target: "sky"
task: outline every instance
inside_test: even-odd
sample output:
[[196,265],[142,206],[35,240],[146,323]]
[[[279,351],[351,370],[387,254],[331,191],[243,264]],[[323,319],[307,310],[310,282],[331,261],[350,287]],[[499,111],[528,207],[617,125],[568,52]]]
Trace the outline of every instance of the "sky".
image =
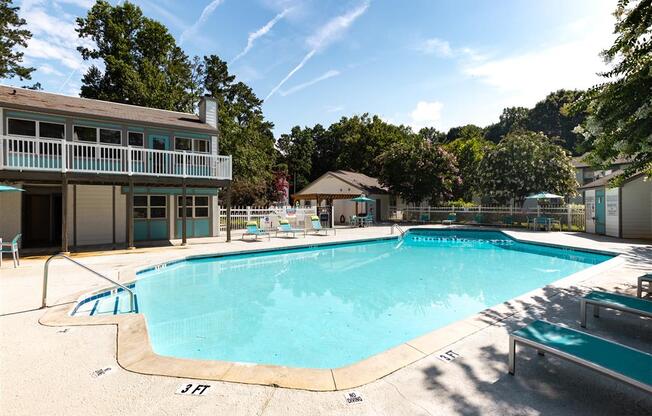
[[[416,130],[428,126],[445,131],[451,127],[472,123],[483,126],[496,122],[504,106],[532,106],[556,89],[586,88],[599,82],[598,72],[606,68],[598,53],[610,45],[613,38],[615,0],[455,0],[154,0],[135,0],[146,15],[165,24],[189,56],[216,54],[229,63],[230,72],[249,85],[259,97],[264,99],[263,110],[266,117],[275,124],[275,136],[286,133],[294,126],[329,125],[342,117],[365,113],[376,114],[388,122],[410,125]],[[94,0],[14,0],[33,35],[25,51],[25,63],[36,68],[32,82],[40,82],[46,91],[78,96],[82,77],[90,63],[82,60],[75,46],[89,42],[78,38],[75,30],[75,18],[84,15]],[[12,79],[0,83],[21,86],[27,83]]]

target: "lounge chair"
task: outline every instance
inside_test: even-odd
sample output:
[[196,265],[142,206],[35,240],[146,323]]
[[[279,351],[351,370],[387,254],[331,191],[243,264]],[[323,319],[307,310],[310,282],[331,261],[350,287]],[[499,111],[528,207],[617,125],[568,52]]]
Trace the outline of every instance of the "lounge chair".
[[314,215],[312,216],[311,217],[311,226],[312,228],[307,231],[311,231],[318,235],[321,231],[324,231],[326,235],[328,235],[328,231],[332,230],[335,236],[336,234],[336,228],[322,227],[321,224],[319,217],[315,215]]
[[19,266],[19,258],[18,243],[21,238],[22,234],[18,233],[12,240],[10,243],[3,243],[1,238],[0,241],[0,268],[2,265],[2,255],[5,253],[11,253],[12,255],[14,267]]
[[636,297],[598,291],[592,291],[581,299],[581,326],[585,329],[587,320],[587,305],[593,305],[593,315],[599,318],[599,311],[601,307],[612,309],[652,318],[652,301],[647,300]]
[[511,216],[504,216],[502,220],[502,225],[507,226],[505,227],[510,227],[514,225],[514,218]]
[[537,320],[531,324],[510,334],[509,339],[509,374],[514,375],[515,371],[515,364],[516,344],[527,346],[537,349],[539,354],[549,353],[558,357],[594,370],[601,373],[640,388],[652,394],[652,354],[644,352],[582,332],[552,324],[545,321]]
[[430,214],[426,213],[421,213],[419,219],[420,222],[424,223],[428,223],[430,220]]
[[643,296],[643,292],[645,292],[649,295],[652,294],[652,273],[649,273],[638,277],[637,282],[637,297],[642,298]]
[[450,225],[457,221],[457,218],[456,213],[449,213],[447,219],[444,220],[443,219],[442,224],[446,224]]
[[297,232],[298,233],[303,233],[303,234],[305,238],[306,233],[304,229],[294,228],[292,228],[288,220],[280,220],[279,222],[279,226],[276,231],[276,235],[277,237],[279,233],[282,233],[286,235],[291,233],[293,237],[296,237]]
[[258,223],[255,221],[249,221],[246,225],[246,230],[244,234],[243,232],[242,239],[243,241],[245,236],[254,236],[256,241],[257,240],[259,236],[267,236],[269,240],[272,237],[269,233],[258,228]]

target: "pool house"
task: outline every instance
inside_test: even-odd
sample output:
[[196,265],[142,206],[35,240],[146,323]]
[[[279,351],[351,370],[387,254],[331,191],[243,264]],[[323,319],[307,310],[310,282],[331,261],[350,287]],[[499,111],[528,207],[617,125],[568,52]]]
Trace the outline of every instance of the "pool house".
[[21,232],[23,248],[59,248],[66,253],[70,247],[96,246],[127,247],[159,241],[215,236],[219,234],[218,192],[228,187],[232,179],[231,156],[219,155],[219,148],[216,100],[210,97],[201,97],[198,115],[67,96],[0,85],[0,182],[20,188],[22,192],[0,193],[0,236],[7,240]]

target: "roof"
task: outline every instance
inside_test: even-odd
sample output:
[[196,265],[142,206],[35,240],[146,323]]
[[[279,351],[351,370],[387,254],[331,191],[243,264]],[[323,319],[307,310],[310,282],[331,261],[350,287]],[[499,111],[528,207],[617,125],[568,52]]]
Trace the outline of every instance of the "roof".
[[[340,170],[328,171],[302,189],[301,191],[294,195],[294,197],[312,197],[321,196],[330,198],[337,197],[344,197],[348,198],[356,196],[360,193],[371,194],[388,194],[388,189],[380,184],[377,179],[364,174],[350,171]],[[356,190],[343,190],[343,189],[328,191],[323,190],[319,192],[314,192],[311,188],[315,187],[321,180],[328,177],[332,177],[347,184]]]
[[199,116],[194,114],[171,111],[105,101],[75,97],[39,91],[0,85],[0,106],[9,106],[27,110],[60,114],[71,116],[101,118],[124,122],[131,122],[141,124],[152,124],[174,128],[188,128],[214,134],[218,133],[217,129],[200,121]]
[[377,178],[370,177],[364,174],[350,171],[340,170],[335,171],[329,171],[330,174],[350,184],[359,188],[369,194],[383,194],[388,193],[388,189],[380,184]]
[[[585,162],[584,159],[589,155],[586,153],[581,156],[573,157],[571,163],[576,168],[591,167],[590,163]],[[620,165],[631,163],[631,159],[627,158],[619,157],[612,161],[611,166]]]
[[[619,169],[615,171],[598,179],[588,183],[578,188],[578,190],[584,190],[594,188],[605,187],[609,187],[609,181],[615,177],[619,175],[624,173],[624,169]],[[625,183],[629,182],[643,175],[644,175],[643,171],[636,174],[626,179]]]

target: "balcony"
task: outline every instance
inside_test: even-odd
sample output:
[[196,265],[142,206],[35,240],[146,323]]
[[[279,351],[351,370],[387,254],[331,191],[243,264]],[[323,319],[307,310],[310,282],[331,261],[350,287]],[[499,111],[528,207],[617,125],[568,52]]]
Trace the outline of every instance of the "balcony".
[[231,156],[219,156],[208,154],[149,149],[135,147],[66,141],[52,139],[12,136],[0,136],[0,170],[85,173],[92,174],[137,175],[167,177],[232,180],[232,163]]

